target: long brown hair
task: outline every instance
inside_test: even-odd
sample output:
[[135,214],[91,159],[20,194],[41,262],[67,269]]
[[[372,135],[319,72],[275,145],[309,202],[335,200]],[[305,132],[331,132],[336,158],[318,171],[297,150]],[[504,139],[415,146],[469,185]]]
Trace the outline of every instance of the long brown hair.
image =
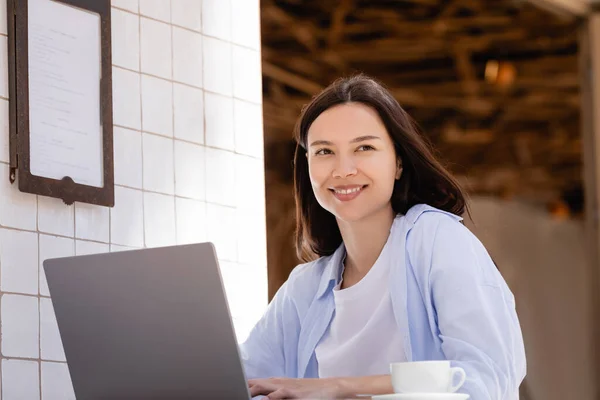
[[395,182],[391,200],[392,208],[396,213],[405,214],[412,206],[422,203],[459,215],[463,214],[466,208],[466,197],[458,182],[435,157],[429,143],[418,131],[412,119],[382,84],[362,74],[346,78],[338,79],[316,96],[304,107],[295,127],[294,133],[297,144],[294,159],[294,179],[297,227],[296,236],[296,247],[298,258],[307,261],[316,257],[330,255],[341,245],[342,238],[334,215],[322,208],[314,195],[309,176],[308,161],[306,155],[308,130],[317,117],[326,110],[340,104],[355,102],[361,103],[371,107],[378,112],[394,144],[396,154],[402,161],[403,172],[400,179]]

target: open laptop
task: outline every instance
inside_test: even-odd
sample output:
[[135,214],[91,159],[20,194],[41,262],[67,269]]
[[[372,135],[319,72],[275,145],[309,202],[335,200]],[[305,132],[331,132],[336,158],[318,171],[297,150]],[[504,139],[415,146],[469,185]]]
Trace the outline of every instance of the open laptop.
[[250,399],[249,392],[214,248],[211,243],[198,244],[45,260],[43,264],[77,400],[198,399]]

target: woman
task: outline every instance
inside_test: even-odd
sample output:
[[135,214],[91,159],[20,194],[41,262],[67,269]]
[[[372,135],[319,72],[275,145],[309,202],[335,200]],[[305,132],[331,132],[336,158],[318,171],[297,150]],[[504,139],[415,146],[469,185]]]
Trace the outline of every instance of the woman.
[[393,392],[389,371],[390,362],[429,360],[448,360],[466,370],[468,378],[459,392],[468,393],[473,400],[518,400],[518,388],[525,375],[525,354],[513,296],[484,247],[460,221],[466,206],[465,195],[459,185],[437,160],[415,128],[411,119],[385,88],[370,78],[360,75],[334,82],[305,107],[296,128],[295,187],[297,214],[297,248],[301,257],[319,258],[295,268],[241,348],[252,396],[266,395],[270,398],[351,398],[360,393],[383,394]]

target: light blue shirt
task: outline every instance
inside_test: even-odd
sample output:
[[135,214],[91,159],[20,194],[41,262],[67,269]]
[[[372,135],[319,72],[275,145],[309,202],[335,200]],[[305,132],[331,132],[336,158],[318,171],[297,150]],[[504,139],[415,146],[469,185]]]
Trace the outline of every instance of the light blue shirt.
[[[426,205],[415,205],[403,216],[399,216],[394,220],[386,246],[391,246],[391,267],[389,287],[396,324],[404,339],[403,351],[407,361],[432,360],[450,360],[453,366],[460,366],[467,372],[467,380],[459,392],[470,394],[471,400],[514,400],[519,398],[518,389],[526,373],[526,361],[522,335],[515,308],[514,297],[482,244],[460,221],[459,217]],[[333,289],[340,279],[340,270],[345,251],[343,244],[333,255],[296,267],[279,290],[262,317],[240,348],[246,374],[249,379],[275,377],[310,378],[319,377],[315,348],[328,329],[334,313]]]

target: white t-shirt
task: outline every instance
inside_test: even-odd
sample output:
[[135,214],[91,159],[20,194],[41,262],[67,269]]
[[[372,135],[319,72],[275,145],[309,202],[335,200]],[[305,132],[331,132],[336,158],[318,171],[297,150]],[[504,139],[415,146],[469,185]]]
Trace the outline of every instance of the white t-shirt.
[[389,290],[390,262],[389,258],[390,254],[386,244],[374,265],[361,281],[348,288],[340,290],[341,282],[334,288],[335,308],[334,316],[329,328],[315,350],[319,369],[319,377],[363,376],[389,374],[389,363],[405,361],[403,349],[403,337],[395,321]]

